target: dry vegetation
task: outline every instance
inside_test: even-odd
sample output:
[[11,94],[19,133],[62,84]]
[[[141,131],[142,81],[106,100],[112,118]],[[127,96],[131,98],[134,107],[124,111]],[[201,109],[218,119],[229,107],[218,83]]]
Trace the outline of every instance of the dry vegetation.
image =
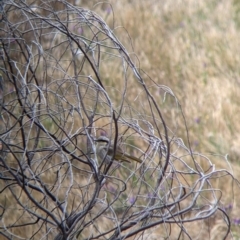
[[[122,3],[112,1],[116,20],[121,20],[118,25],[124,26],[131,38],[134,51],[138,57],[142,68],[158,83],[169,86],[178,98],[182,106],[187,122],[191,146],[195,150],[211,156],[211,160],[220,168],[224,167],[228,168],[223,159],[214,156],[228,154],[228,159],[232,166],[235,177],[240,178],[239,160],[240,156],[240,126],[239,122],[240,112],[240,73],[239,69],[240,59],[240,35],[239,31],[240,25],[240,0],[234,0],[212,1],[170,0],[168,1],[124,1],[124,11],[120,11]],[[232,187],[230,182],[223,181],[221,187],[225,187],[226,200],[225,205],[232,197]],[[231,214],[232,220],[238,218],[240,210],[238,198],[239,191],[235,191],[235,208]],[[183,125],[180,121],[176,133],[186,141],[186,133]],[[233,228],[238,237],[240,229],[237,225]]]
[[[218,207],[225,209],[231,222],[231,232],[226,239],[238,239],[240,235],[239,223],[240,207],[238,183],[225,171],[215,171],[215,169],[226,169],[240,180],[239,158],[240,154],[240,125],[238,121],[240,114],[240,73],[239,69],[240,37],[240,1],[236,0],[211,1],[171,0],[166,1],[148,0],[111,0],[109,4],[98,1],[73,1],[75,4],[98,13],[113,31],[122,45],[109,39],[110,33],[100,24],[89,30],[89,25],[79,25],[75,15],[69,15],[69,23],[65,22],[70,32],[66,33],[64,28],[59,27],[58,32],[45,28],[38,43],[32,34],[24,36],[28,44],[35,40],[30,51],[23,42],[14,41],[8,36],[2,39],[9,57],[17,61],[19,69],[10,70],[11,64],[0,65],[17,78],[26,70],[25,59],[21,53],[28,51],[34,71],[26,73],[34,80],[20,95],[11,93],[13,87],[20,88],[24,83],[6,83],[5,102],[1,131],[9,130],[4,135],[2,173],[0,205],[3,212],[0,226],[6,237],[9,231],[27,240],[33,235],[33,239],[39,239],[49,231],[49,240],[59,235],[60,223],[62,219],[66,220],[65,224],[71,226],[74,216],[89,206],[89,211],[74,229],[80,239],[89,239],[97,236],[101,239],[114,239],[114,234],[107,231],[115,226],[120,229],[120,218],[126,228],[122,236],[134,239],[177,239],[177,237],[191,239],[222,239],[227,231],[227,220]],[[131,165],[131,170],[127,165],[115,166],[110,172],[103,166],[97,170],[90,157],[89,151],[94,151],[92,136],[98,136],[104,132],[122,140],[127,150],[143,159],[145,165],[137,166]],[[75,55],[80,43],[69,38],[79,36],[80,27],[84,38],[86,56]],[[28,179],[29,186],[14,185],[12,177],[20,173],[21,177]],[[156,216],[163,215],[168,211],[173,215],[163,220],[162,224],[154,225]],[[35,28],[23,22],[13,31]],[[143,220],[140,213],[154,207],[154,211]],[[186,190],[186,199],[179,198],[179,205],[170,205]],[[155,202],[158,198],[171,204],[165,208]],[[162,180],[160,176],[165,163],[170,163]],[[201,221],[182,223],[183,219],[195,219],[198,215]],[[149,96],[153,96],[158,106],[151,111],[150,106],[154,106]],[[187,206],[194,206],[193,210],[177,214]],[[101,42],[100,51],[95,43],[87,41],[87,38]],[[48,23],[38,19],[38,27],[46,27]],[[91,61],[100,66],[97,73],[92,68]],[[25,189],[32,186],[30,202]],[[25,102],[25,113],[19,105],[19,99]],[[137,78],[133,62],[141,75],[141,80]],[[27,148],[23,142],[23,130],[27,137]],[[29,155],[27,149],[34,149],[35,155]],[[18,20],[10,13],[12,24]],[[37,80],[43,83],[41,88],[36,87]],[[196,171],[196,175],[190,175],[190,167]],[[144,231],[142,227],[151,225],[155,226]],[[127,52],[116,50],[123,45]],[[32,105],[28,102],[33,102],[38,111],[34,112]],[[56,9],[61,10],[62,4],[55,4]],[[30,168],[24,163],[24,159],[32,164]],[[96,57],[88,48],[96,49]],[[104,179],[99,180],[103,171],[106,175]],[[171,158],[166,152],[171,146]],[[11,224],[19,227],[6,229]],[[190,205],[196,196],[196,205]],[[45,99],[37,102],[40,95]],[[33,112],[38,120],[33,121]],[[40,53],[40,42],[44,48]],[[11,77],[4,72],[4,78]],[[27,90],[32,96],[25,96]],[[41,207],[37,206],[34,201],[39,202]],[[20,226],[27,222],[30,226]],[[49,14],[42,10],[41,15]],[[105,91],[99,87],[103,84]],[[159,180],[161,184],[157,184],[155,180]],[[97,32],[98,27],[103,33]],[[199,181],[202,175],[204,181]],[[9,49],[16,49],[12,53]],[[31,211],[24,211],[26,207]]]
[[[113,1],[116,19],[121,19],[121,24],[128,32],[131,38],[134,50],[139,59],[142,68],[154,79],[159,83],[169,86],[179,99],[184,109],[188,124],[192,143],[197,145],[197,149],[206,152],[216,152],[222,154],[229,153],[232,161],[239,159],[239,130],[238,114],[240,110],[239,97],[240,93],[239,62],[239,24],[240,18],[239,14],[240,1],[203,1],[199,2],[183,0],[175,1],[126,1],[124,11],[120,11],[120,6]],[[181,132],[183,139],[185,134]]]

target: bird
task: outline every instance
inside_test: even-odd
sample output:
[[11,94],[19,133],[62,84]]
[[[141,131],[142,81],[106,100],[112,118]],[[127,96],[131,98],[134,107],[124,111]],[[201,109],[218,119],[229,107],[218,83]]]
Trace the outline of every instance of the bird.
[[119,145],[116,146],[116,150],[114,153],[114,147],[112,143],[109,144],[110,139],[105,136],[101,136],[98,138],[94,140],[97,142],[96,151],[97,156],[102,160],[100,161],[105,161],[105,163],[109,164],[111,161],[114,154],[114,160],[127,162],[130,163],[133,161],[135,161],[139,163],[142,163],[142,160],[140,159],[125,153],[124,153]]

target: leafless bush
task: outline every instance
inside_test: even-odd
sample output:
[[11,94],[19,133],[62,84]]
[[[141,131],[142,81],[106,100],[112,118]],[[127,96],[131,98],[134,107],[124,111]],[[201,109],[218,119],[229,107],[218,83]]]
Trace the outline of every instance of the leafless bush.
[[[222,190],[216,188],[214,179],[219,179],[231,174],[224,170],[216,170],[210,159],[199,154],[194,153],[175,134],[178,118],[184,119],[180,106],[173,92],[167,87],[158,84],[141,70],[136,57],[123,46],[111,28],[96,14],[89,10],[73,6],[67,1],[51,1],[45,0],[28,3],[21,1],[5,1],[1,21],[1,70],[3,77],[1,93],[1,155],[0,162],[1,212],[0,233],[8,239],[125,239],[131,237],[142,239],[153,237],[154,232],[158,230],[158,239],[162,238],[186,236],[190,239],[198,236],[208,236],[209,230],[204,221],[215,216],[225,224],[223,239],[227,236],[230,230],[230,220],[220,205]],[[101,164],[96,153],[95,137],[106,134],[116,144],[121,144],[126,151],[142,160],[142,164],[124,163],[115,163]],[[191,232],[191,225],[196,221],[199,225],[199,232]],[[178,109],[179,115],[172,114]]]

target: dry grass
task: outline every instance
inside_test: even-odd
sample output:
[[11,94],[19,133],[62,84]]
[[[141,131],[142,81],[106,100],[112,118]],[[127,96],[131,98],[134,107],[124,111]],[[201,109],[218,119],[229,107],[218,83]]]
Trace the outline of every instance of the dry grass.
[[[207,1],[175,0],[162,1],[152,0],[127,0],[115,1],[111,2],[114,12],[114,22],[110,5],[101,3],[97,1],[88,2],[86,6],[97,12],[106,19],[110,26],[115,27],[114,31],[122,43],[127,47],[129,52],[133,52],[132,57],[136,54],[135,62],[142,69],[157,83],[170,87],[181,104],[189,131],[190,146],[194,151],[204,153],[215,163],[217,168],[225,168],[233,172],[237,179],[240,179],[240,169],[238,161],[240,154],[240,124],[238,120],[240,116],[240,75],[239,67],[240,35],[239,31],[240,19],[237,14],[240,7],[240,1]],[[179,113],[179,109],[173,101],[167,97],[164,103],[160,90],[152,92],[159,103],[173,135],[181,137],[187,145],[188,141],[183,119]],[[195,223],[188,225],[188,231],[192,234],[207,239],[221,239],[223,228],[218,216],[214,216],[207,222],[202,222],[202,227]],[[125,87],[117,81],[123,77],[115,61],[111,66],[111,59],[101,70],[109,87],[111,97],[115,96],[114,104],[118,104],[122,95],[118,94]],[[231,220],[238,218],[240,211],[240,204],[238,200],[239,189],[232,185],[232,179],[228,176],[217,181],[215,186],[225,190],[222,202],[224,207],[231,203],[234,195],[235,200],[234,209],[230,214]],[[132,101],[136,107],[139,103],[139,99],[142,99],[141,106],[144,110],[144,96],[141,96],[141,91],[134,86],[135,79],[129,77],[129,85],[128,96],[128,101]],[[160,226],[142,237],[150,239],[157,239],[158,231],[162,232],[165,226]],[[232,233],[236,238],[240,236],[239,227],[233,224]],[[209,227],[209,236],[201,235],[200,227],[204,228]],[[229,153],[228,159],[231,163],[232,169],[223,157]],[[173,227],[172,231],[173,237],[178,234],[177,230]],[[82,125],[75,118],[75,126]],[[135,98],[140,95],[138,102]],[[103,119],[99,127],[104,123]],[[103,228],[107,226],[105,221]],[[99,4],[94,6],[94,2]],[[125,172],[120,173],[124,176]]]
[[[205,152],[216,152],[222,154],[228,153],[233,161],[238,159],[240,139],[238,135],[240,129],[238,118],[240,103],[239,97],[240,92],[239,63],[239,22],[238,15],[239,1],[203,1],[198,3],[191,1],[171,1],[162,2],[152,0],[148,1],[125,1],[118,3],[110,1],[114,10],[116,31],[120,40],[131,49],[128,41],[131,39],[134,52],[138,58],[141,68],[149,74],[156,82],[170,87],[180,101],[186,116],[192,143],[199,150]],[[99,8],[92,8],[104,16],[109,9],[101,3]],[[180,126],[178,130],[184,140],[186,139],[185,132],[181,132]],[[115,79],[119,74],[113,68]],[[112,23],[112,17],[108,16],[108,23]]]
[[[198,144],[197,149],[206,152],[229,153],[233,161],[240,155],[232,155],[239,144],[239,123],[237,114],[240,110],[239,97],[240,92],[239,67],[239,31],[235,18],[234,4],[230,1],[210,1],[202,1],[198,3],[191,1],[169,1],[165,2],[151,1],[132,1],[124,4],[125,10],[121,11],[118,5],[113,3],[116,19],[122,19],[121,25],[125,27],[131,37],[135,52],[139,59],[142,68],[158,83],[169,86],[179,99],[188,122],[192,143]],[[186,134],[179,129],[181,135],[184,139]]]
[[[114,10],[116,30],[119,37],[125,44],[129,43],[129,39],[126,33],[118,26],[122,26],[129,34],[136,55],[140,63],[140,67],[146,72],[157,82],[170,87],[180,101],[188,126],[191,146],[194,151],[206,153],[219,168],[229,168],[224,159],[215,158],[212,154],[228,155],[228,159],[232,166],[233,172],[237,179],[240,179],[240,169],[239,165],[240,151],[240,124],[239,120],[240,114],[240,73],[239,69],[240,61],[239,53],[240,49],[240,19],[239,15],[240,5],[240,0],[208,1],[175,0],[161,1],[127,1],[110,1]],[[231,201],[233,188],[230,180],[219,183],[219,187],[226,189],[225,204]],[[240,211],[240,205],[238,200],[239,190],[235,187],[235,207],[230,215],[232,220],[238,218]],[[186,142],[186,133],[183,123],[180,119],[176,132]],[[233,228],[233,235],[239,232],[239,228],[236,224]],[[220,230],[216,226],[211,232]]]

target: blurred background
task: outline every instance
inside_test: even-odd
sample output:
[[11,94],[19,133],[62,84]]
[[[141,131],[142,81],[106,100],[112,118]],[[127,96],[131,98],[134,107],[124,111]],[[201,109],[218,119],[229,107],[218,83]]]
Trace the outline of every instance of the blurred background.
[[[187,124],[191,149],[210,157],[214,164],[219,168],[226,168],[233,171],[235,177],[240,180],[240,170],[239,166],[240,150],[240,42],[240,0],[224,0],[220,1],[214,0],[210,1],[206,0],[201,1],[185,0],[128,0],[116,1],[112,0],[109,4],[96,1],[76,1],[76,3],[98,12],[108,23],[119,38],[128,48],[129,52],[134,52],[140,67],[156,82],[171,88],[181,105]],[[227,191],[227,199],[235,198],[234,210],[230,214],[235,234],[239,232],[239,190],[232,186],[229,180],[219,184]],[[177,135],[187,142],[187,138],[183,120],[175,121]],[[229,164],[217,158],[213,156],[227,156]],[[178,110],[173,107],[170,118],[174,116]],[[228,205],[226,200],[226,208],[232,209],[232,204]]]
[[[240,151],[240,71],[239,67],[240,59],[240,0],[224,0],[220,1],[214,0],[210,1],[206,0],[199,1],[187,0],[111,0],[107,2],[83,0],[73,0],[69,3],[95,12],[107,23],[132,58],[136,65],[146,77],[146,83],[150,90],[152,81],[173,91],[174,98],[166,98],[161,103],[160,90],[154,90],[150,93],[157,100],[172,137],[175,136],[181,138],[187,147],[208,157],[217,169],[226,169],[234,175],[236,179],[240,179],[240,169],[239,165]],[[229,238],[239,239],[240,235],[240,205],[238,183],[233,184],[231,176],[224,178],[220,173],[216,181],[216,188],[225,190],[221,200],[222,207],[230,216],[232,234]],[[110,62],[99,69],[113,102],[118,102],[120,97],[116,94],[123,75],[116,64]],[[222,228],[222,222],[217,221],[221,218],[217,215],[205,221],[211,232],[211,239],[218,239],[218,234]],[[134,102],[138,94],[135,79],[129,75],[128,101]],[[196,234],[198,230],[198,222],[193,222],[191,227]],[[58,11],[62,7],[56,3],[55,7]],[[75,145],[87,145],[83,141]],[[52,122],[48,122],[50,130]],[[92,48],[89,43],[88,49]],[[177,105],[174,96],[178,101]],[[156,230],[156,240],[158,235]]]

